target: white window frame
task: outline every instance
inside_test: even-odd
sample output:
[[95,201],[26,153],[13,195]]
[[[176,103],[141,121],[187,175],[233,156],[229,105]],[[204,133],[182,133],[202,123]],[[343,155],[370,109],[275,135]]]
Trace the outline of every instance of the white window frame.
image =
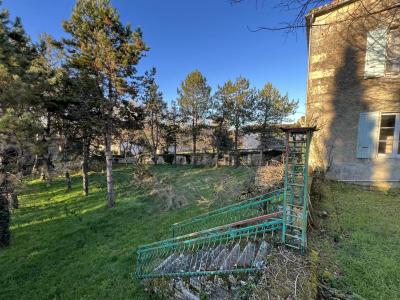
[[[386,112],[380,114],[379,122],[378,135],[377,145],[376,149],[378,158],[399,158],[400,160],[400,153],[398,153],[399,146],[400,140],[400,113],[392,112]],[[391,154],[389,154],[379,153],[379,144],[380,138],[381,124],[382,116],[384,116],[385,115],[395,115],[395,124],[393,142],[393,150]]]

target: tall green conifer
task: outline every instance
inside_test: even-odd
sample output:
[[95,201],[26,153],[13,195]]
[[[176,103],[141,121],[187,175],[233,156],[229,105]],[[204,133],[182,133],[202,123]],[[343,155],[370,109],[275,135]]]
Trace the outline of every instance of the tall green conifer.
[[205,120],[208,114],[210,106],[210,99],[211,88],[207,83],[206,78],[202,75],[200,71],[196,70],[191,72],[181,84],[181,86],[178,90],[178,102],[180,109],[181,115],[188,125],[192,140],[193,151],[192,164],[196,165],[196,154],[198,138],[205,124]]
[[131,25],[123,25],[120,20],[118,12],[112,7],[109,0],[78,0],[76,4],[70,19],[63,24],[65,31],[70,34],[70,38],[64,41],[69,51],[69,64],[75,67],[76,71],[86,73],[91,79],[95,80],[100,99],[99,106],[101,110],[102,120],[101,126],[104,138],[106,162],[108,198],[107,205],[112,208],[115,204],[112,171],[112,157],[111,146],[113,142],[113,135],[116,129],[114,120],[118,117],[119,108],[125,100],[136,97],[137,87],[135,83],[136,66],[147,48],[142,39],[142,33],[139,28],[132,32]]
[[251,87],[248,79],[242,77],[238,77],[235,82],[227,81],[223,86],[218,88],[216,95],[216,99],[220,102],[220,106],[223,108],[226,120],[228,124],[234,130],[234,142],[235,166],[240,165],[239,144],[239,139],[242,133],[243,126],[254,119],[255,95],[255,90]]

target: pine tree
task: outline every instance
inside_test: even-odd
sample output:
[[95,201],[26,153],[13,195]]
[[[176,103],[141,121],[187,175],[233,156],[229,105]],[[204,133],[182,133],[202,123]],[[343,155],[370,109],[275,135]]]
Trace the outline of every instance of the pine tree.
[[18,17],[14,22],[10,21],[8,11],[2,10],[0,13],[0,247],[8,246],[10,239],[9,222],[10,224],[9,197],[17,198],[13,182],[18,172],[21,171],[21,162],[25,156],[24,150],[29,147],[35,129],[37,124],[34,119],[30,110],[29,100],[33,98],[29,89],[29,69],[32,61],[36,54],[35,48],[23,29],[21,21]]
[[216,164],[218,167],[220,152],[224,152],[228,151],[232,148],[233,144],[228,127],[227,112],[224,105],[224,102],[222,101],[223,97],[219,89],[213,98],[212,105],[212,109],[210,117],[212,121],[212,126],[211,124],[212,132],[212,145],[216,152]]
[[253,110],[254,112],[255,98],[255,90],[250,87],[249,80],[242,77],[238,77],[235,82],[229,80],[221,87],[219,87],[215,97],[223,108],[227,123],[234,131],[234,142],[235,166],[240,166],[239,139],[242,133],[243,126],[247,123],[252,121],[254,117]]
[[282,123],[288,116],[294,113],[298,105],[298,101],[289,99],[288,94],[282,95],[278,89],[274,87],[271,83],[266,83],[262,89],[258,91],[256,101],[256,118],[259,129],[258,130],[260,133],[260,141],[263,148],[268,144],[268,140],[273,136],[274,132],[274,125]]
[[177,156],[178,136],[181,131],[180,127],[181,123],[181,117],[179,113],[179,109],[176,102],[172,100],[167,116],[167,122],[165,125],[165,134],[164,138],[166,146],[167,152],[172,145],[173,147],[173,164],[177,164]]
[[0,115],[10,108],[23,110],[32,97],[29,90],[29,70],[31,65],[31,61],[35,59],[36,55],[36,49],[25,32],[22,26],[21,20],[18,17],[14,22],[10,21],[8,11],[4,9],[0,13]]
[[89,175],[90,147],[95,139],[102,134],[101,129],[97,125],[102,122],[100,104],[100,97],[95,80],[83,72],[81,73],[75,73],[67,63],[66,67],[68,74],[68,80],[66,88],[66,97],[70,99],[69,104],[65,112],[63,119],[63,131],[66,139],[72,141],[79,145],[82,159],[82,185],[83,193],[86,197],[89,193]]
[[30,90],[34,96],[31,99],[32,110],[37,118],[43,120],[40,124],[43,126],[37,137],[35,151],[36,157],[33,172],[38,172],[39,168],[43,179],[51,180],[51,172],[54,167],[51,147],[55,142],[55,138],[60,132],[65,111],[69,104],[70,99],[65,96],[66,83],[68,74],[63,66],[63,61],[65,57],[64,53],[57,42],[50,35],[42,35],[38,47],[38,53],[29,70],[30,80]]
[[148,72],[144,83],[145,89],[143,97],[143,101],[145,116],[145,121],[146,125],[145,129],[144,134],[148,141],[152,158],[154,164],[157,164],[158,160],[158,151],[160,147],[164,129],[164,121],[166,117],[166,110],[167,106],[163,99],[162,93],[158,90],[159,88],[155,81],[154,77],[156,72],[154,68],[149,72]]
[[101,126],[104,140],[107,176],[107,205],[112,208],[115,204],[112,171],[112,157],[111,146],[113,141],[112,137],[116,130],[115,123],[119,109],[125,99],[135,97],[137,92],[136,77],[136,66],[147,49],[142,39],[142,33],[140,29],[133,31],[130,26],[123,25],[116,10],[112,7],[109,0],[78,0],[71,16],[63,25],[66,32],[70,34],[70,38],[64,41],[69,53],[69,64],[75,67],[76,72],[84,72],[96,80],[96,88],[100,95],[100,104],[102,120]]
[[208,114],[210,106],[210,99],[211,88],[207,83],[206,78],[202,75],[200,71],[196,70],[191,72],[181,84],[181,88],[177,90],[179,95],[178,102],[182,116],[188,125],[192,139],[193,151],[192,164],[196,165],[196,149],[198,138],[205,124],[205,120]]

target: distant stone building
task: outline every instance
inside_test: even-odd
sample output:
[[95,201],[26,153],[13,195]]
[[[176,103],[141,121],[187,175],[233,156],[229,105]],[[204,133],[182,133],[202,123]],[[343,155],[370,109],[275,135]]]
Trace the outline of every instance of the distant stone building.
[[329,178],[338,180],[362,182],[393,182],[400,181],[400,11],[398,0],[336,0],[325,6],[312,10],[306,18],[307,26],[309,54],[308,88],[306,121],[308,125],[316,125],[319,130],[315,135],[311,150],[311,164],[324,170]]

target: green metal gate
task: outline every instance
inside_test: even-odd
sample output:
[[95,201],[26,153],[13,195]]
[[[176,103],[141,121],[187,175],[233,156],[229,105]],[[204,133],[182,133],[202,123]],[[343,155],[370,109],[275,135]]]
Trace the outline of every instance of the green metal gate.
[[293,248],[298,249],[303,253],[306,247],[307,239],[308,200],[308,174],[309,172],[308,167],[309,151],[314,128],[285,128],[286,139],[285,164],[285,182],[284,187],[285,191],[284,202],[283,227],[282,225],[282,242],[286,245]]

